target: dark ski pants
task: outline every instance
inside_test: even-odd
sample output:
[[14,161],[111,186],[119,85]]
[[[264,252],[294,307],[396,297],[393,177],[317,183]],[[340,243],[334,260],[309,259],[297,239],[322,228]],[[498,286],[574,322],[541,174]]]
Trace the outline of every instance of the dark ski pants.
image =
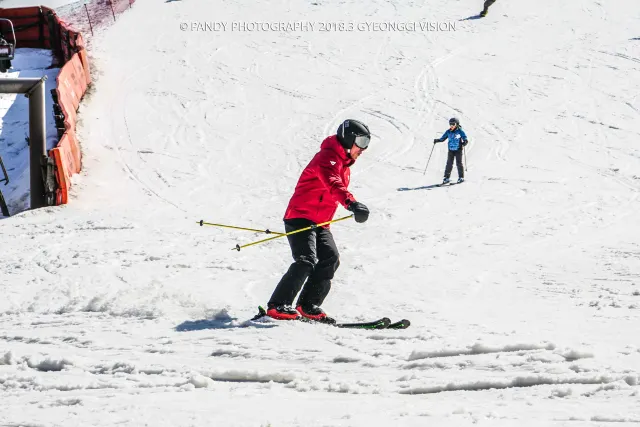
[[[296,296],[302,289],[296,305],[308,306],[313,305],[321,306],[331,287],[331,280],[339,265],[339,254],[332,235],[329,229],[319,227],[317,228],[287,236],[291,249],[294,261],[278,284],[269,301],[269,305],[292,305]],[[305,219],[291,219],[285,221],[285,232],[289,232],[313,225],[312,221]]]
[[483,10],[485,13],[487,12],[489,7],[494,3],[495,3],[496,0],[487,0],[484,2],[484,6]]
[[462,160],[463,153],[463,149],[461,148],[457,150],[452,150],[448,151],[448,157],[444,177],[449,179],[452,171],[454,158],[455,158],[457,167],[458,177],[460,178],[464,178],[464,170]]

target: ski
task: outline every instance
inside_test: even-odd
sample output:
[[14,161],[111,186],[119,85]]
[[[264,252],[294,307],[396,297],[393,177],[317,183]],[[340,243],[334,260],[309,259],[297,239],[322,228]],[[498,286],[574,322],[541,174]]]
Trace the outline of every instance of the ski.
[[[397,322],[392,323],[390,319],[386,317],[384,317],[373,321],[346,323],[338,323],[332,319],[328,321],[316,321],[304,318],[296,319],[299,321],[315,324],[322,324],[347,329],[372,329],[376,330],[383,329],[407,329],[410,325],[410,321],[406,319],[403,319]],[[254,321],[262,318],[267,317],[266,310],[260,306],[258,308],[258,313],[250,320]]]
[[436,184],[435,187],[446,187],[458,185],[463,183],[461,182],[448,182],[450,183],[446,183]]
[[409,327],[411,323],[410,324],[410,320],[405,319],[400,320],[400,321],[392,323],[388,325],[387,329],[405,329]]
[[340,328],[363,329],[384,329],[388,328],[391,323],[390,319],[385,317],[371,322],[344,323],[337,323],[332,325]]

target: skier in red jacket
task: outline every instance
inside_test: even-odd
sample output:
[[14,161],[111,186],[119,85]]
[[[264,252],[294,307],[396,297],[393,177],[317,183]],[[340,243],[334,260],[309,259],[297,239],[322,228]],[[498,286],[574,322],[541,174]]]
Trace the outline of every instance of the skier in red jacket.
[[[328,137],[322,142],[320,151],[316,154],[301,174],[284,216],[285,232],[289,232],[332,220],[339,203],[353,213],[356,221],[360,224],[368,219],[369,211],[365,205],[357,201],[347,188],[350,181],[350,167],[368,146],[371,138],[370,132],[367,126],[357,120],[346,120],[339,127],[336,135]],[[332,278],[339,265],[339,254],[329,226],[327,225],[287,236],[291,248],[294,261],[276,287],[268,303],[267,315],[273,318],[291,320],[301,317],[321,321],[331,321],[320,307],[330,290]],[[294,298],[300,292],[295,310],[292,306]]]

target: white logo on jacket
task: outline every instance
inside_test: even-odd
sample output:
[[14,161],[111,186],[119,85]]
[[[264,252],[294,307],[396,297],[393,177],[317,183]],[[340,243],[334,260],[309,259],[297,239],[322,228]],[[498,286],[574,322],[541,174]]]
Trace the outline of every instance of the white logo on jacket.
[[332,166],[336,164],[336,162],[334,161],[330,161],[330,163]]

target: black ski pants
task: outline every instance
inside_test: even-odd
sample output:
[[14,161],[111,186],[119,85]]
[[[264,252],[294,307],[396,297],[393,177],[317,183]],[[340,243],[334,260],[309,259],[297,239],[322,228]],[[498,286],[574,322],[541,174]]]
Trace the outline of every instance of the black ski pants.
[[[331,287],[331,280],[339,266],[339,254],[330,230],[320,227],[287,236],[291,249],[294,261],[279,282],[269,301],[269,305],[292,305],[296,296],[302,289],[296,305],[308,306],[313,305],[321,306]],[[296,219],[285,220],[285,232],[289,232],[314,225],[312,221],[300,218]]]
[[486,0],[484,3],[484,9],[483,7],[484,12],[487,12],[489,7],[494,3],[495,3],[496,0]]
[[457,170],[459,178],[464,178],[464,170],[462,161],[463,151],[462,147],[457,150],[448,150],[448,157],[444,177],[449,179],[452,171],[454,158],[456,160]]

